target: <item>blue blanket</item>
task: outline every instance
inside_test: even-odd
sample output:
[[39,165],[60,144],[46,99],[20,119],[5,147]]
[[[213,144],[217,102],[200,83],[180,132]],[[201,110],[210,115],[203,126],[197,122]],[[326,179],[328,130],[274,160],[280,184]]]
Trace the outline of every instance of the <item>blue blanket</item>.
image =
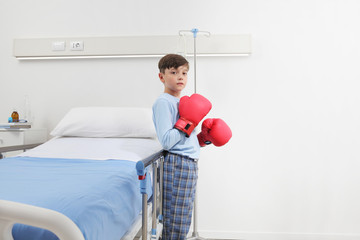
[[[119,240],[127,231],[141,210],[141,196],[135,168],[135,163],[130,161],[112,160],[101,161],[76,159],[53,159],[20,157],[0,159],[0,199],[14,201],[55,210],[69,217],[80,228],[86,240]],[[16,224],[13,229],[14,240],[29,240],[33,239],[46,240],[58,239],[54,234],[46,230],[20,224]]]

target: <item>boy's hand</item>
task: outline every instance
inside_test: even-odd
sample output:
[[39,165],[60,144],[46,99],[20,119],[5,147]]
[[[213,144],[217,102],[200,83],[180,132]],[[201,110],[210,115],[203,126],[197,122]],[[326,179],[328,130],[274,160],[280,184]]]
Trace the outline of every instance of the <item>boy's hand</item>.
[[200,146],[203,147],[206,145],[213,143],[217,147],[225,145],[230,139],[232,137],[232,133],[228,125],[221,119],[206,119],[202,124],[202,132],[197,135]]
[[190,96],[192,97],[184,96],[180,99],[179,106],[179,112],[180,118],[176,123],[174,127],[186,134],[188,138],[194,129],[198,124],[208,113],[211,109],[212,106],[209,100],[199,94],[194,94]]

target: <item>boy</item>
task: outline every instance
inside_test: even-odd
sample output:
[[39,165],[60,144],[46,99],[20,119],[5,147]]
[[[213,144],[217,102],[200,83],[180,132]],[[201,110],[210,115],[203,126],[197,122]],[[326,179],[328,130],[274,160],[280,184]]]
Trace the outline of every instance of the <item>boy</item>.
[[[195,96],[187,97],[187,102],[180,100],[181,92],[186,86],[187,82],[187,73],[189,69],[189,63],[184,57],[174,54],[168,54],[161,59],[158,64],[160,81],[164,84],[164,93],[160,95],[153,105],[153,119],[159,141],[167,153],[164,160],[164,193],[163,204],[164,226],[162,237],[163,240],[181,240],[186,238],[191,223],[192,211],[198,174],[198,169],[197,162],[200,152],[200,146],[196,134],[188,123],[195,122],[187,121],[188,118],[197,119],[195,125],[210,111],[211,105],[208,100],[199,95]],[[197,106],[204,109],[199,110]],[[183,114],[187,117],[181,116]]]

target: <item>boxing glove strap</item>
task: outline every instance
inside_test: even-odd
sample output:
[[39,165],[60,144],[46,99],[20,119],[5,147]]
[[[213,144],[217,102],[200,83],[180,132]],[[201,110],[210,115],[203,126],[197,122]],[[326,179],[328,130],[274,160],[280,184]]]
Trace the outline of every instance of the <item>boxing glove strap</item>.
[[180,117],[176,123],[174,127],[179,130],[185,133],[187,138],[188,137],[189,137],[196,126],[194,123],[184,118]]
[[207,145],[210,145],[212,142],[208,140],[205,140],[205,137],[203,133],[202,132],[197,135],[198,141],[200,146],[203,147]]

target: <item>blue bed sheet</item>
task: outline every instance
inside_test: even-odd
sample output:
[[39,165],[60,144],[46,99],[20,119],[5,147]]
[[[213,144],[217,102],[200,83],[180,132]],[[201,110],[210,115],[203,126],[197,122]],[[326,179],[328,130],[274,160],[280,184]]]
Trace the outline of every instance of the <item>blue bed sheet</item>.
[[[135,168],[135,162],[118,160],[109,160],[103,161],[76,159],[54,159],[19,157],[0,159],[0,199],[14,201],[51,209],[63,213],[75,222],[87,240],[119,240],[127,231],[141,210],[141,196]],[[54,234],[46,230],[20,224],[14,224],[13,235],[15,240],[29,240],[33,239],[42,240],[52,240],[58,239]]]

